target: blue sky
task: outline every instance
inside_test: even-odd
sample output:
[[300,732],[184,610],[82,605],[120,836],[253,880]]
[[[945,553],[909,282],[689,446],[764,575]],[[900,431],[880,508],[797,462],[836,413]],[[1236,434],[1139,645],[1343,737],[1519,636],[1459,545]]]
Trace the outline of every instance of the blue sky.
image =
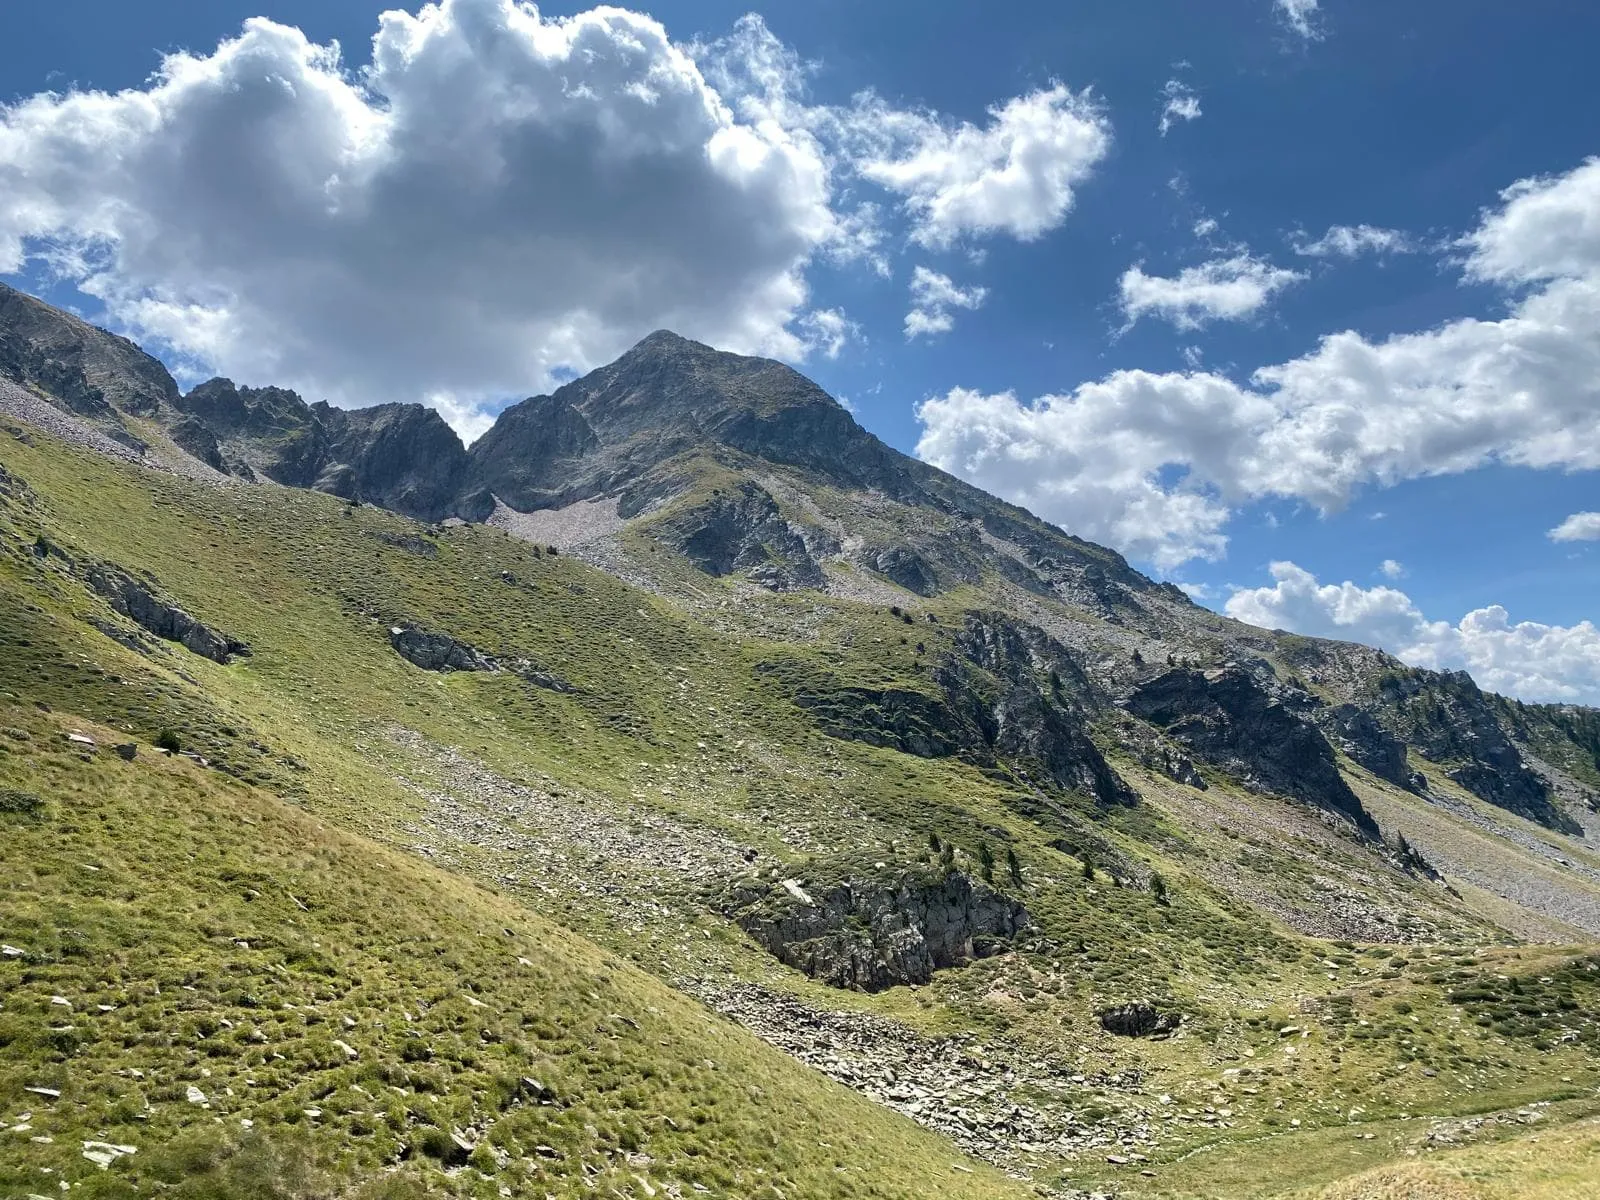
[[[1599,522],[1547,536],[1571,516],[1600,509],[1595,335],[1581,320],[1600,279],[1600,154],[1599,9],[1561,2],[1231,0],[1005,5],[818,2],[786,5],[662,2],[620,26],[556,4],[511,19],[505,0],[460,0],[383,29],[389,57],[367,76],[380,23],[372,3],[58,3],[0,9],[0,91],[9,102],[0,173],[0,273],[142,338],[189,378],[217,370],[350,403],[427,399],[470,433],[502,404],[602,360],[654,325],[796,360],[880,435],[1128,554],[1136,563],[1250,619],[1383,643],[1418,663],[1471,667],[1483,682],[1534,697],[1600,700]],[[151,80],[165,53],[188,50],[188,72]],[[220,51],[255,16],[275,23]],[[1348,332],[1341,353],[1318,353],[1322,338]],[[342,64],[314,52],[336,39]],[[132,92],[99,104],[90,90]]]

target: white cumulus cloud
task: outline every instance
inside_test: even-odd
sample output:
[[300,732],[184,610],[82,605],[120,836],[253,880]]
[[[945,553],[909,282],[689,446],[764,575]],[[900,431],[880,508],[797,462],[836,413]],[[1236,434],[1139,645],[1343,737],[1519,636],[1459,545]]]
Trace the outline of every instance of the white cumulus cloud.
[[[1515,184],[1463,242],[1467,274],[1514,288],[1504,316],[1453,320],[1431,329],[1372,340],[1352,331],[1334,333],[1303,357],[1260,368],[1242,383],[1216,373],[1123,371],[1029,403],[1006,391],[983,397],[960,389],[922,407],[921,455],[1086,536],[1097,536],[1167,569],[1189,557],[1216,557],[1226,548],[1225,524],[1238,505],[1273,496],[1298,499],[1327,512],[1339,509],[1360,489],[1501,463],[1540,469],[1600,469],[1600,224],[1600,162],[1591,160],[1568,174]],[[1199,317],[1160,289],[1135,293],[1138,312],[1164,301],[1164,312]]]
[[1163,377],[1128,371],[1102,383],[1084,385],[1073,394],[1024,404],[1011,391],[991,395],[960,388],[925,401],[917,411],[924,428],[916,450],[921,458],[1019,504],[1083,537],[1113,545],[1134,557],[1170,569],[1195,556],[1218,558],[1227,544],[1222,529],[1230,514],[1227,505],[1202,487],[1165,487],[1159,477],[1164,464],[1188,457],[1192,440],[1217,422],[1232,422],[1237,395],[1229,384],[1206,376],[1193,376],[1193,386],[1169,397],[1160,390]]
[[918,264],[914,269],[910,285],[911,307],[905,318],[905,334],[908,339],[924,336],[933,336],[949,332],[955,323],[952,309],[976,310],[987,298],[987,289],[982,287],[962,288],[949,277]]
[[76,282],[133,333],[245,378],[295,383],[343,402],[521,392],[546,381],[553,367],[601,362],[662,324],[722,345],[799,357],[805,347],[788,325],[805,312],[807,260],[835,234],[827,162],[806,135],[735,120],[689,56],[652,19],[611,8],[554,20],[507,0],[443,0],[416,13],[385,12],[374,39],[372,67],[356,75],[343,68],[337,47],[311,44],[300,31],[259,17],[209,55],[171,54],[144,89],[36,95],[0,113],[0,270],[18,270],[30,244],[44,239],[77,261]]
[[1400,579],[1407,573],[1403,564],[1391,557],[1382,561],[1379,568],[1380,573],[1392,580]]
[[1600,541],[1600,512],[1579,512],[1569,516],[1560,524],[1549,531],[1547,535],[1551,540],[1564,542],[1577,541]]
[[1061,225],[1074,201],[1076,190],[1111,149],[1111,123],[1094,97],[1057,84],[1028,93],[991,108],[987,125],[955,124],[931,114],[892,110],[874,96],[865,96],[841,123],[851,144],[854,167],[862,176],[899,195],[913,223],[912,238],[921,245],[940,249],[968,236],[1003,234],[1028,242]]
[[1178,79],[1170,79],[1164,86],[1161,93],[1163,104],[1159,120],[1159,132],[1164,138],[1176,122],[1191,122],[1202,115],[1199,98],[1192,88]]
[[1600,275],[1600,157],[1592,157],[1566,175],[1530,178],[1518,182],[1501,192],[1502,207],[1485,213],[1480,226],[1460,242],[1469,251],[1468,274],[1476,279],[1515,285],[1558,280],[1582,280],[1592,285]]
[[1302,237],[1295,240],[1293,246],[1296,253],[1305,256],[1323,258],[1334,257],[1352,259],[1368,254],[1381,256],[1414,252],[1417,247],[1411,238],[1402,231],[1362,224],[1354,226],[1333,225],[1319,238],[1312,240]]
[[1437,669],[1466,669],[1484,688],[1530,701],[1600,703],[1600,630],[1587,620],[1566,628],[1529,621],[1513,622],[1505,608],[1496,605],[1474,610],[1454,623],[1426,618],[1406,593],[1389,587],[1362,588],[1353,583],[1321,584],[1313,574],[1289,561],[1271,564],[1272,586],[1236,590],[1224,607],[1228,615],[1251,624],[1311,635],[1357,641],[1384,648],[1408,664]]
[[1305,277],[1299,273],[1278,267],[1245,252],[1184,269],[1174,277],[1150,276],[1138,265],[1129,268],[1119,280],[1119,305],[1130,326],[1146,315],[1159,316],[1183,330],[1194,330],[1213,320],[1240,320],[1255,315],[1280,291]]

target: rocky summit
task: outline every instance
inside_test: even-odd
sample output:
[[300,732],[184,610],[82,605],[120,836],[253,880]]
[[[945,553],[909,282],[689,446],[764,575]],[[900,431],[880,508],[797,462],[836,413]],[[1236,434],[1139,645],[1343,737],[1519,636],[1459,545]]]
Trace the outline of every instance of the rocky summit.
[[400,403],[347,411],[266,381],[211,380],[187,390],[133,343],[0,286],[0,940],[0,1184],[16,1195],[248,1194],[264,1178],[286,1197],[389,1189],[464,1196],[809,1197],[1451,1197],[1433,1183],[1489,1148],[1567,1163],[1600,1148],[1600,712],[1484,693],[1467,674],[1412,669],[1377,649],[1250,627],[1209,611],[1101,548],[886,446],[792,368],[654,332],[608,367],[509,407],[469,448],[432,409]]

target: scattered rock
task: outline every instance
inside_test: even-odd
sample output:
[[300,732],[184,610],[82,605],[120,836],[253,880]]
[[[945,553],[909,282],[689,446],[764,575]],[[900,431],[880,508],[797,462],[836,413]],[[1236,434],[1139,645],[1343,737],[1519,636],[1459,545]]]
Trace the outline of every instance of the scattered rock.
[[135,1146],[114,1144],[98,1141],[83,1141],[82,1157],[94,1163],[102,1169],[108,1169],[118,1158],[135,1154],[137,1150]]

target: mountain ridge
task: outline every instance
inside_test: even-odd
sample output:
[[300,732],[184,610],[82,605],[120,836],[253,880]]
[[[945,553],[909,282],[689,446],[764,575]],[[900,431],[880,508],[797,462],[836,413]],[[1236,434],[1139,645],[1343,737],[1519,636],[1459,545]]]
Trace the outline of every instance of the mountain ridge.
[[[12,291],[0,299],[17,318],[5,330],[0,371],[41,390],[53,379],[72,396],[131,397],[125,410],[108,400],[80,404],[101,428],[123,416],[125,445],[164,429],[180,449],[226,475],[308,488],[379,505],[424,522],[498,519],[507,524],[584,504],[615,503],[617,516],[714,577],[746,578],[771,591],[836,587],[842,567],[924,599],[997,580],[1014,603],[1045,605],[1046,626],[1078,654],[1114,652],[1125,661],[1096,663],[1104,703],[1138,707],[1160,686],[1174,684],[1196,710],[1169,722],[1178,740],[1241,766],[1202,725],[1247,719],[1242,711],[1208,718],[1210,686],[1160,678],[1159,663],[1245,664],[1229,685],[1234,703],[1297,710],[1296,732],[1325,748],[1330,736],[1358,760],[1389,761],[1392,781],[1410,777],[1404,750],[1457,761],[1456,781],[1490,802],[1570,834],[1583,822],[1557,801],[1547,777],[1530,769],[1504,717],[1441,675],[1428,687],[1450,704],[1422,718],[1399,711],[1405,701],[1374,694],[1373,677],[1405,669],[1388,655],[1367,660],[1367,684],[1327,698],[1314,666],[1341,659],[1335,643],[1283,638],[1207,613],[1170,584],[1156,584],[1112,550],[1088,543],[881,442],[817,385],[784,363],[717,350],[664,329],[651,333],[614,361],[551,392],[510,405],[470,448],[425,405],[396,403],[346,411],[278,387],[240,387],[220,376],[181,394],[160,366],[131,343]],[[1325,787],[1267,768],[1266,775],[1370,829],[1370,819],[1334,776]],[[1304,644],[1314,682],[1281,679],[1271,661],[1280,646]],[[841,506],[842,517],[820,518],[819,486]],[[1600,792],[1575,783],[1580,807],[1600,805]],[[1360,721],[1331,715],[1339,703],[1360,710]],[[1452,721],[1476,731],[1464,740],[1444,727]],[[773,470],[788,475],[790,488],[774,487]],[[736,478],[732,492],[710,481]]]

